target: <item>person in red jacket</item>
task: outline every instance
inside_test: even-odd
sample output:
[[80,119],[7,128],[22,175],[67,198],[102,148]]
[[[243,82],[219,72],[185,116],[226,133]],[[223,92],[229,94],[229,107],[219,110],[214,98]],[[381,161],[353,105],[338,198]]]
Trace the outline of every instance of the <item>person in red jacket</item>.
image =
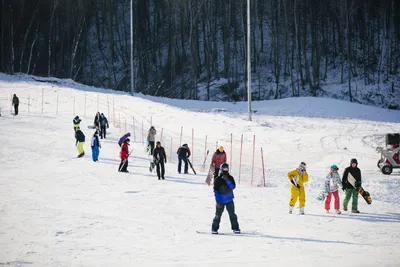
[[130,139],[128,138],[122,143],[121,148],[120,154],[121,162],[119,168],[119,172],[129,172],[127,169],[128,165],[129,149],[128,145],[129,147]]
[[219,174],[220,166],[225,163],[226,163],[227,159],[226,154],[224,150],[223,146],[220,146],[213,155],[211,163],[215,168],[214,176],[214,180]]

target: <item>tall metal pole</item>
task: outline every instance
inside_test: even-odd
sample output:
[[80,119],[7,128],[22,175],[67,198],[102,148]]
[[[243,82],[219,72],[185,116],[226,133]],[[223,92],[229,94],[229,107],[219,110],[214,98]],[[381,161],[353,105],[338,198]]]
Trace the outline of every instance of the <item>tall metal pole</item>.
[[251,92],[251,70],[250,59],[251,55],[250,44],[250,0],[247,0],[247,79],[248,99],[248,105],[249,121],[252,121],[251,108],[251,97],[252,99]]
[[133,0],[131,0],[130,15],[130,40],[131,38],[130,46],[130,50],[131,76],[131,93],[133,96],[134,92],[134,81],[133,70],[134,66],[133,61]]

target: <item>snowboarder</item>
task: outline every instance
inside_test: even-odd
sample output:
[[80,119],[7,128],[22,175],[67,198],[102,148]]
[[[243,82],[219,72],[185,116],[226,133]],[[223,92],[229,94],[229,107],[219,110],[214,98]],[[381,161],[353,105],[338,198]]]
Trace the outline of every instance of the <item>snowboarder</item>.
[[97,112],[94,119],[94,125],[95,129],[99,130],[100,132],[100,119],[101,115],[100,112]]
[[122,143],[128,138],[132,135],[128,132],[129,133],[127,133],[120,138],[118,142],[118,143],[121,148]]
[[[350,166],[346,168],[343,174],[342,181],[343,188],[342,188],[345,193],[345,197],[343,203],[343,211],[347,211],[348,204],[350,200],[351,197],[352,199],[352,213],[360,213],[358,210],[358,197],[359,189],[362,185],[361,181],[361,172],[359,168],[358,169],[358,164],[357,159],[353,158],[352,160],[351,158]],[[355,189],[348,181],[348,176],[349,172],[356,180],[355,185]]]
[[[163,179],[164,181],[165,177],[164,176],[165,172],[165,168],[164,163],[167,163],[167,159],[166,154],[164,149],[161,145],[161,142],[158,141],[156,144],[156,147],[153,152],[153,161],[156,166],[157,176],[158,176],[158,180]],[[161,174],[160,171],[160,167],[161,169]]]
[[219,174],[220,166],[224,163],[226,163],[227,159],[226,154],[224,150],[223,146],[220,146],[213,155],[211,162],[212,166],[213,164],[215,168],[214,175],[214,180]]
[[228,211],[231,224],[231,228],[235,234],[239,234],[240,230],[236,213],[235,215],[234,196],[233,191],[236,186],[234,178],[229,174],[229,166],[226,162],[220,166],[221,168],[221,175],[217,176],[214,182],[214,193],[216,204],[216,209],[215,216],[212,223],[212,234],[218,234],[218,231],[220,224],[221,217],[225,207]]
[[78,153],[78,158],[80,158],[84,156],[85,155],[83,145],[84,147],[85,140],[85,136],[81,130],[79,129],[78,129],[75,134],[76,140],[76,144],[77,148],[79,155]]
[[330,209],[330,204],[332,196],[333,195],[335,199],[334,206],[334,207],[336,214],[341,214],[340,207],[339,191],[339,187],[337,186],[343,187],[341,181],[340,176],[338,172],[339,168],[335,165],[332,165],[330,171],[326,177],[325,182],[325,191],[327,195],[325,202],[325,209],[328,214]]
[[181,168],[182,162],[183,160],[185,164],[184,169],[184,173],[187,174],[188,174],[188,158],[190,157],[191,153],[189,148],[187,144],[183,144],[177,151],[179,163],[178,164],[178,173],[181,173]]
[[306,170],[306,163],[302,162],[301,162],[299,166],[299,167],[292,171],[288,172],[288,175],[287,173],[288,178],[292,184],[290,191],[291,191],[291,196],[289,204],[289,214],[292,214],[294,206],[299,198],[299,205],[300,209],[299,214],[304,215],[305,198],[305,194],[304,183],[308,182],[308,174]]
[[155,136],[157,132],[155,128],[153,127],[155,126],[151,126],[151,127],[148,132],[147,139],[149,146],[150,144],[149,154],[152,155],[153,155],[154,146],[155,142]]
[[109,128],[109,124],[107,119],[103,113],[101,113],[100,120],[99,119],[100,127],[100,135],[101,139],[106,139],[106,127],[107,129]]
[[129,151],[130,139],[128,138],[126,138],[123,142],[121,146],[120,156],[121,162],[119,166],[119,172],[130,172],[127,170],[128,164]]
[[91,142],[92,154],[92,158],[94,162],[97,162],[98,160],[100,150],[101,146],[101,144],[99,138],[99,132],[96,130],[92,138]]
[[12,103],[13,107],[14,105],[14,111],[15,111],[14,115],[18,115],[19,99],[16,95],[15,93],[13,96]]
[[73,118],[73,122],[74,132],[75,132],[80,129],[80,125],[81,119],[80,120],[79,116],[75,116],[74,120]]

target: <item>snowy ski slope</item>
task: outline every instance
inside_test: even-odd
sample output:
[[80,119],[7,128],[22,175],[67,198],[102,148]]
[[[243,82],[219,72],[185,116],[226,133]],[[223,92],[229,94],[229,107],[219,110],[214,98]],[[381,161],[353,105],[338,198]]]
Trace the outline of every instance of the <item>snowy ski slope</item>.
[[[220,266],[224,264],[231,266],[380,266],[391,267],[400,266],[400,174],[397,170],[390,176],[383,176],[375,166],[379,156],[374,148],[384,145],[384,133],[400,131],[400,112],[329,99],[296,98],[273,101],[253,102],[253,108],[257,110],[252,122],[247,121],[246,103],[221,103],[175,100],[145,96],[131,97],[125,94],[81,85],[68,80],[47,79],[21,75],[12,76],[0,74],[0,266]],[[204,139],[207,134],[209,152],[214,152],[216,143],[224,146],[230,159],[230,134],[233,138],[231,173],[238,182],[240,138],[243,133],[244,143],[240,184],[235,191],[235,206],[243,235],[200,235],[196,231],[209,231],[214,214],[213,190],[204,183],[205,173],[184,175],[177,173],[175,152],[179,143],[181,126],[183,130],[182,142],[192,147],[191,132],[194,128],[194,166],[199,171],[204,157]],[[323,180],[331,164],[338,164],[341,173],[353,157],[357,158],[363,177],[363,187],[372,194],[373,204],[368,206],[361,197],[359,203],[360,214],[325,214],[323,203],[316,200]],[[148,171],[149,161],[141,141],[142,119],[146,133],[151,121],[158,131],[159,138],[163,127],[163,140],[168,156],[171,152],[170,140],[173,139],[172,158],[168,159],[166,181],[158,181],[155,174]],[[301,161],[307,162],[310,180],[306,187],[306,216],[288,214],[289,189],[290,184],[285,175]],[[98,108],[116,124],[110,127],[108,138],[103,141],[98,163],[92,162],[89,141],[94,131],[88,129]],[[134,149],[129,164],[130,174],[117,173],[119,148],[116,142],[125,130],[124,119],[128,120],[127,131],[133,132],[132,116],[136,121]],[[75,114],[83,117],[81,126],[86,136],[85,157],[77,160],[72,121]],[[20,115],[11,116],[10,95],[15,93],[20,97]],[[252,144],[254,134],[256,138],[256,151],[253,186],[251,186]],[[264,149],[266,176],[266,187],[262,186],[260,147]],[[229,217],[224,213],[219,232],[230,233]],[[48,80],[53,82],[38,82],[33,79]],[[341,203],[344,194],[340,191]]]

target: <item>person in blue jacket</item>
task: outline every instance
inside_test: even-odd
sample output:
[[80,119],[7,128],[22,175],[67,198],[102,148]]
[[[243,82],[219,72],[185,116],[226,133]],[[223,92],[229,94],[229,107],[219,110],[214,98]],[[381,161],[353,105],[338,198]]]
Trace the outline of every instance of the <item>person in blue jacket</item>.
[[99,132],[96,130],[93,136],[91,141],[92,155],[92,160],[97,163],[98,159],[101,146],[99,138]]
[[236,213],[235,215],[234,196],[233,191],[236,186],[234,178],[229,174],[229,166],[227,163],[223,163],[220,168],[221,172],[214,181],[214,194],[216,202],[216,211],[215,216],[213,220],[212,227],[212,234],[218,234],[218,231],[222,214],[224,210],[225,206],[229,214],[231,224],[231,228],[235,234],[239,234],[240,230]]

